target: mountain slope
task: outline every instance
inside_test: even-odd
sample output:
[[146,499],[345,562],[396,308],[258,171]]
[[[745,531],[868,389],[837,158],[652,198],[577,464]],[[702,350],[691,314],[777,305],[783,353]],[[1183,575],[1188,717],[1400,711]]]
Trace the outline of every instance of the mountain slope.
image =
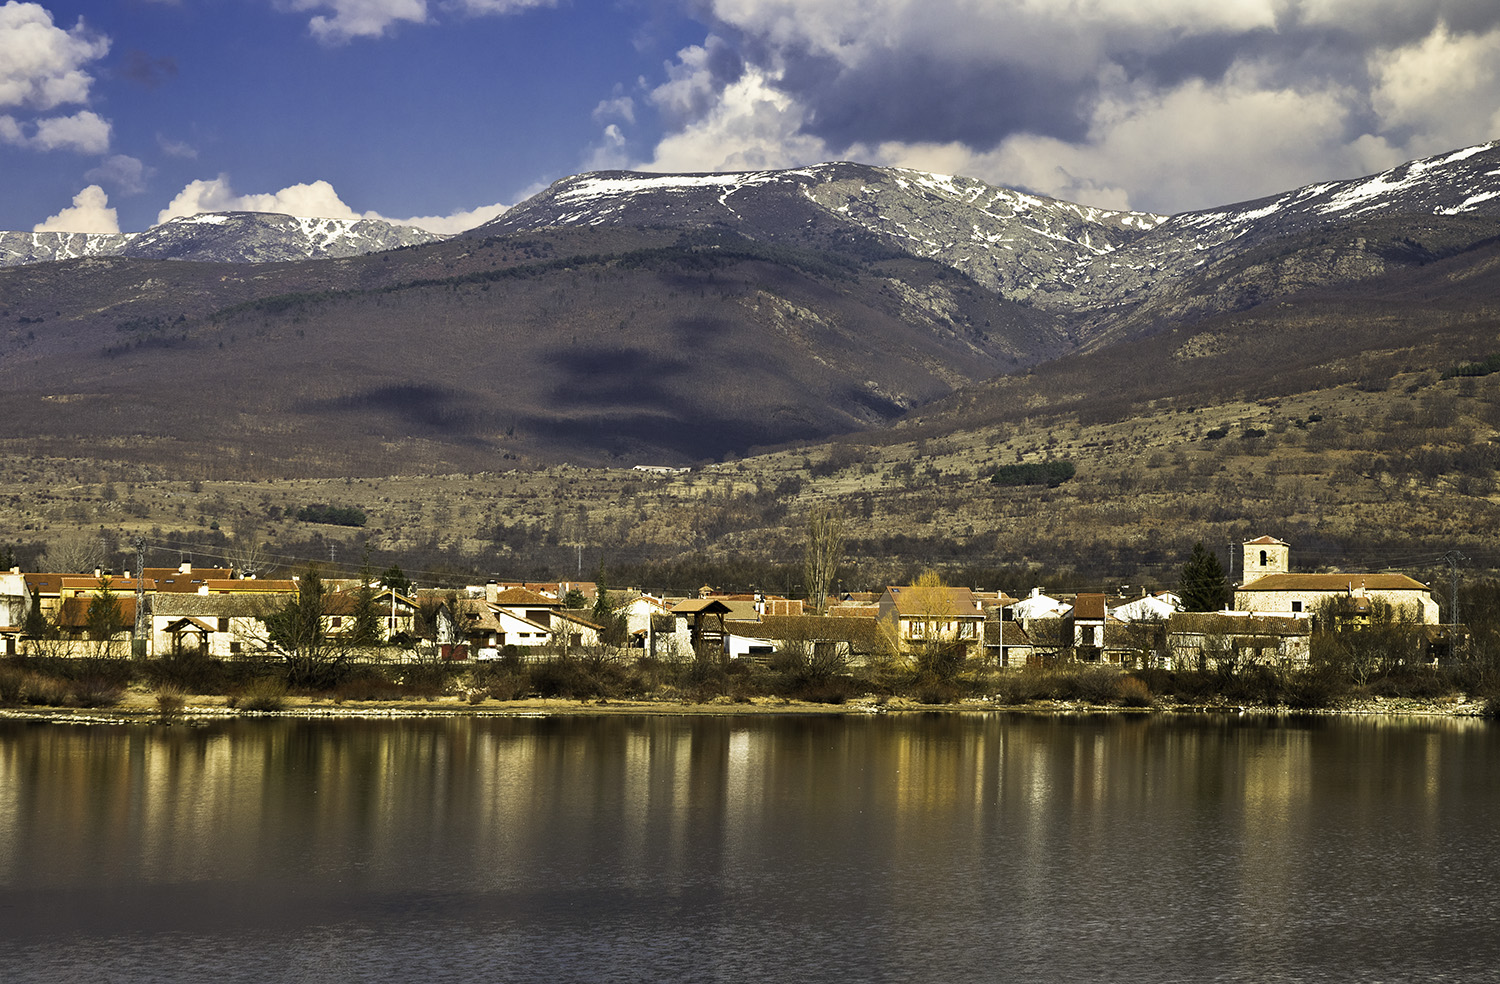
[[[1310,234],[1391,219],[1418,223],[1450,253],[1500,233],[1500,144],[1487,144],[1400,165],[1378,175],[1313,185],[1255,201],[1172,216],[1102,210],[995,187],[970,179],[851,164],[829,164],[793,170],[733,174],[657,175],[605,172],[568,178],[467,235],[522,232],[554,226],[663,224],[673,226],[723,225],[752,238],[827,248],[871,241],[951,266],[1010,299],[1080,318],[1080,323],[1099,326],[1101,317],[1116,317],[1162,291],[1198,296],[1200,310],[1230,310],[1244,298],[1218,299],[1198,281],[1210,268],[1285,241],[1299,251]],[[1378,274],[1384,266],[1332,264],[1319,282],[1331,283]],[[1420,261],[1423,245],[1399,255],[1403,233],[1393,228],[1395,238],[1375,245],[1388,259]],[[1157,321],[1183,313],[1159,303],[1150,309]]]
[[[1432,310],[1484,325],[1491,283],[1482,272],[1500,235],[1500,150],[1487,144],[1352,181],[1324,183],[1254,202],[1171,217],[1086,208],[961,179],[851,164],[729,175],[590,174],[568,179],[464,236],[393,250],[379,226],[239,213],[173,222],[130,240],[122,255],[0,268],[0,438],[21,449],[64,448],[150,460],[329,473],[492,468],[500,461],[690,462],[891,424],[924,407],[971,406],[982,420],[1135,412],[1186,393],[1346,372],[1356,356],[1427,344]],[[1427,301],[1408,302],[1410,278],[1424,278]],[[1329,316],[1328,305],[1364,312],[1361,318]],[[350,254],[338,259],[294,259],[309,252]],[[168,263],[136,256],[214,259]]]
[[365,219],[306,218],[272,213],[222,212],[175,218],[141,233],[123,234],[46,233],[0,232],[0,267],[100,256],[119,256],[231,263],[281,261],[345,257],[437,241],[445,238],[418,228]]
[[515,460],[690,461],[745,453],[752,446],[805,440],[888,422],[911,408],[1014,367],[1051,359],[1069,348],[1054,320],[986,292],[938,264],[895,255],[868,266],[807,251],[767,246],[719,231],[700,234],[584,228],[511,239],[461,240],[343,260],[251,265],[100,259],[0,269],[0,438],[131,444],[145,457],[251,453],[271,467],[354,471],[492,467]]

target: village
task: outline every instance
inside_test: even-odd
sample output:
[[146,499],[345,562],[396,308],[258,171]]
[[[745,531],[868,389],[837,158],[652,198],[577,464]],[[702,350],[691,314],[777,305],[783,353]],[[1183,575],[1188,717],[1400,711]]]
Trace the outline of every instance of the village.
[[[1241,544],[1243,575],[1223,610],[1191,612],[1175,592],[1049,594],[1038,586],[1019,599],[1000,592],[945,585],[935,576],[875,593],[834,593],[821,604],[762,593],[729,594],[704,586],[694,597],[661,597],[635,590],[599,592],[595,582],[534,582],[495,580],[459,589],[417,588],[395,574],[316,584],[320,645],[342,645],[346,656],[371,660],[475,665],[508,658],[532,662],[605,648],[661,660],[767,661],[788,651],[848,668],[939,649],[957,664],[1005,669],[1068,662],[1134,669],[1229,669],[1253,665],[1307,667],[1316,631],[1351,632],[1382,622],[1413,627],[1402,663],[1429,663],[1452,655],[1458,633],[1440,623],[1439,607],[1427,586],[1405,575],[1386,573],[1295,573],[1289,543],[1265,535]],[[10,656],[265,659],[304,644],[277,628],[278,617],[308,592],[307,574],[283,579],[240,576],[233,569],[182,564],[176,568],[144,568],[136,575],[7,572],[0,575],[0,636]]]

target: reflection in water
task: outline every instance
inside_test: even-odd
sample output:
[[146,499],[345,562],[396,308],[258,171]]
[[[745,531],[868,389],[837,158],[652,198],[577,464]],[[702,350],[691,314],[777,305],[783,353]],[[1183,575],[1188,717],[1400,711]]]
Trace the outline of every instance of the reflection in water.
[[230,979],[761,980],[1320,980],[1482,979],[1500,952],[1491,937],[1500,860],[1492,821],[1500,794],[1495,730],[1479,723],[934,715],[928,717],[467,719],[378,722],[239,721],[197,727],[0,725],[0,980]]

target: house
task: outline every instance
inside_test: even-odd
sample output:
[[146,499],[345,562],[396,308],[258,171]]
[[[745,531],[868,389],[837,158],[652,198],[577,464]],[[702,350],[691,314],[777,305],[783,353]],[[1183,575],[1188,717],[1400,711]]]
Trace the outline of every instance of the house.
[[1180,612],[1172,614],[1167,623],[1167,649],[1172,669],[1233,669],[1253,665],[1271,665],[1283,667],[1305,666],[1309,659],[1312,627],[1310,617],[1239,612],[1203,613]]
[[1268,614],[1304,615],[1327,611],[1338,621],[1331,628],[1359,626],[1384,615],[1425,624],[1439,624],[1439,607],[1427,586],[1403,574],[1377,573],[1345,573],[1303,574],[1290,572],[1290,545],[1266,536],[1243,544],[1246,577],[1234,595],[1235,609]]
[[0,654],[9,656],[16,655],[26,619],[31,607],[31,595],[24,577],[17,567],[8,572],[0,573]]
[[1105,631],[1108,618],[1107,599],[1104,593],[1079,593],[1075,598],[1072,611],[1073,629],[1073,646],[1079,659],[1089,661],[1099,661],[1105,648]]
[[957,645],[963,648],[967,657],[981,657],[984,650],[985,611],[968,587],[907,585],[888,586],[879,603],[879,620],[896,648],[904,652],[919,646],[932,645]]
[[493,583],[486,590],[486,598],[465,598],[457,600],[454,615],[455,631],[476,659],[496,659],[506,647],[534,653],[547,646],[562,649],[599,645],[602,627],[562,608],[559,600],[525,588],[501,588]]
[[180,658],[198,656],[221,659],[238,657],[264,648],[267,636],[264,619],[269,610],[277,605],[275,600],[246,596],[175,591],[153,597],[150,612],[150,631],[151,651],[154,656]]
[[800,651],[801,655],[810,659],[835,658],[847,665],[862,665],[883,646],[876,618],[854,618],[802,614],[798,615],[767,615],[758,620],[726,620],[724,624],[728,637],[728,651],[730,658],[768,657],[778,652]]
[[[417,608],[416,601],[389,588],[382,587],[371,591],[371,605],[377,613],[379,642],[388,643],[401,634],[409,638],[414,637]],[[325,627],[331,636],[345,635],[352,629],[359,610],[360,601],[357,587],[352,590],[335,591],[324,596]]]
[[672,607],[666,600],[642,593],[635,596],[617,608],[625,623],[626,645],[643,650],[644,655],[654,658],[662,658],[685,654],[691,651],[691,641],[688,623],[673,616]]
[[1021,623],[1012,620],[995,618],[987,620],[984,627],[986,658],[997,667],[1018,667],[1027,665],[1032,661],[1036,649],[1029,635]]
[[1109,612],[1112,617],[1124,623],[1136,623],[1150,621],[1165,621],[1173,613],[1182,609],[1181,597],[1167,590],[1153,593],[1144,594],[1137,598],[1110,607]]

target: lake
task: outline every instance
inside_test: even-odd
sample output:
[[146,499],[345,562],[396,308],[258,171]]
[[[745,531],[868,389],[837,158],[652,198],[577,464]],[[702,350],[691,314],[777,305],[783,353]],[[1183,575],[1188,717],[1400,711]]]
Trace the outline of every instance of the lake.
[[493,718],[322,721],[269,719],[180,724],[69,725],[0,720],[0,981],[92,981],[1450,981],[1494,980],[1500,962],[1500,729],[1474,720],[1095,715],[895,714],[889,716]]

